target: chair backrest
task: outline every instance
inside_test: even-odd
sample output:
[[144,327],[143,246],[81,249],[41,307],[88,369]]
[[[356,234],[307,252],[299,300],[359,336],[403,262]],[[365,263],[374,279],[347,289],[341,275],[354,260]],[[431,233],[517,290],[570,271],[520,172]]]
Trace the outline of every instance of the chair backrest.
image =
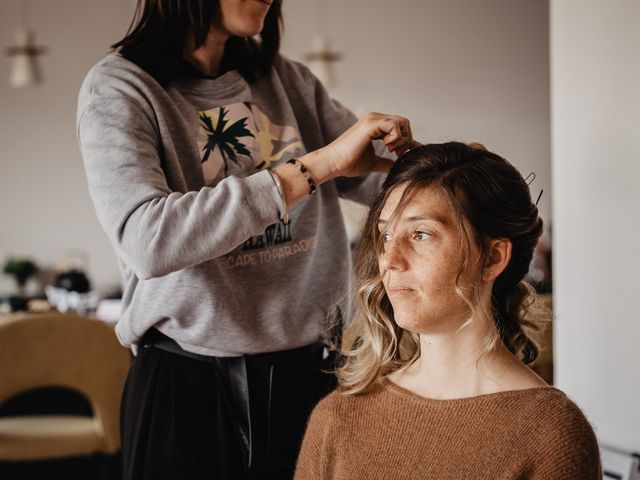
[[0,320],[0,403],[14,395],[34,388],[58,386],[75,390],[86,396],[92,407],[98,431],[104,438],[106,453],[112,453],[119,448],[119,407],[123,388],[130,362],[130,353],[118,343],[113,327],[99,320],[68,314],[35,314],[12,317]]

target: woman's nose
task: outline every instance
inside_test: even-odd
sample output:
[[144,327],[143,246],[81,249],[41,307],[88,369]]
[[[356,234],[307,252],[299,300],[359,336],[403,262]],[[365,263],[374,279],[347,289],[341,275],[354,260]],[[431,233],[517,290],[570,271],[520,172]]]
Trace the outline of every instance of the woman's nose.
[[407,260],[402,242],[397,240],[390,240],[384,244],[384,249],[379,258],[379,267],[381,271],[394,270],[398,270],[402,271],[407,269]]

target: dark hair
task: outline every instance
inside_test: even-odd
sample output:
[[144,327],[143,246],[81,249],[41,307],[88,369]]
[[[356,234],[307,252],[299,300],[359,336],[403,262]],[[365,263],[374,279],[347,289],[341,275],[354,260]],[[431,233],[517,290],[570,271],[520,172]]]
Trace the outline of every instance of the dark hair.
[[[488,255],[488,240],[494,238],[508,238],[512,244],[511,257],[505,269],[494,281],[492,292],[492,312],[483,312],[493,317],[497,329],[486,341],[487,350],[493,348],[499,337],[508,349],[525,363],[530,364],[537,358],[539,351],[536,341],[530,334],[539,329],[526,315],[533,300],[531,288],[523,280],[529,268],[535,246],[542,232],[543,224],[526,182],[513,165],[498,155],[488,151],[481,145],[451,142],[440,144],[430,144],[414,149],[402,156],[395,162],[371,208],[355,257],[357,292],[361,313],[355,323],[356,338],[362,343],[351,352],[345,349],[348,359],[340,374],[343,385],[355,392],[370,384],[382,372],[389,371],[414,360],[419,353],[419,343],[416,335],[400,328],[393,319],[393,311],[383,286],[378,268],[378,257],[383,252],[382,233],[378,229],[378,221],[381,211],[391,192],[399,185],[407,184],[395,215],[401,210],[418,190],[430,186],[441,187],[458,218],[462,235],[467,237],[465,258],[460,266],[456,283],[468,265],[471,242],[478,245],[484,266]],[[474,291],[475,298],[470,300],[460,288],[456,290],[473,309],[478,303],[478,291]],[[378,366],[377,373],[369,367],[362,369],[358,363]],[[479,284],[485,271],[480,271],[475,283]],[[380,344],[373,346],[374,341],[363,342],[370,337]]]
[[[196,48],[203,45],[213,22],[220,21],[220,6],[218,0],[138,0],[135,14],[125,37],[111,46],[114,50],[118,49],[123,56],[138,65],[164,86],[184,74],[185,66],[182,55],[186,35],[191,28],[194,32]],[[237,69],[249,81],[253,81],[270,70],[277,56],[280,47],[281,9],[282,0],[273,0],[266,17],[263,29],[260,34],[261,43],[251,38],[229,37],[225,46],[225,51],[221,65],[221,72]]]

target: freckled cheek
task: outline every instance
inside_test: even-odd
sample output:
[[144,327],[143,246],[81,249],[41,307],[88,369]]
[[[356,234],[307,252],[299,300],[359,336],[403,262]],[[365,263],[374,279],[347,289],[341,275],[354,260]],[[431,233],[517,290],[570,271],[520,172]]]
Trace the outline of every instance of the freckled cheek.
[[419,276],[421,285],[426,292],[431,296],[444,297],[448,297],[455,294],[455,285],[456,271],[448,265],[439,265],[435,262],[424,262],[420,269]]

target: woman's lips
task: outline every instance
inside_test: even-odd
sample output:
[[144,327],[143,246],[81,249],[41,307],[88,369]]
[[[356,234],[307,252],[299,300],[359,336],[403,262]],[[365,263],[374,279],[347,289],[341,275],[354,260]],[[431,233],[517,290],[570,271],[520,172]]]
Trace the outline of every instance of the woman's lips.
[[414,290],[410,288],[401,286],[396,286],[394,287],[387,287],[386,291],[388,295],[393,296],[401,296],[410,294],[414,292]]

